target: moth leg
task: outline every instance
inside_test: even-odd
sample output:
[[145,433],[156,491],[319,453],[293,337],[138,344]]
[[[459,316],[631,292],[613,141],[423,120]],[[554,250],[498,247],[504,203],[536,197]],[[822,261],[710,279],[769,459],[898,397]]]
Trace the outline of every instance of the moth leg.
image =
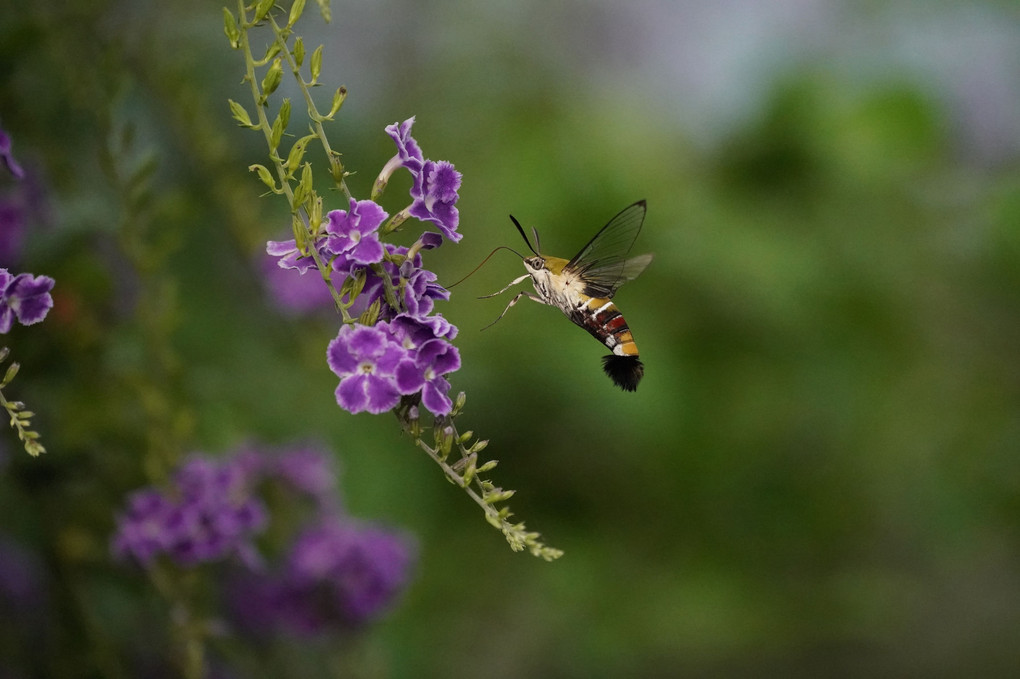
[[525,274],[515,279],[502,289],[496,292],[489,295],[479,297],[478,299],[485,299],[493,297],[503,293],[513,286],[520,283],[526,279],[529,278],[530,274]]
[[526,297],[538,303],[544,303],[540,298],[526,291],[521,291],[511,300],[501,314],[491,323],[481,329],[484,330],[490,327],[500,320],[505,315],[509,309],[517,303],[522,297]]

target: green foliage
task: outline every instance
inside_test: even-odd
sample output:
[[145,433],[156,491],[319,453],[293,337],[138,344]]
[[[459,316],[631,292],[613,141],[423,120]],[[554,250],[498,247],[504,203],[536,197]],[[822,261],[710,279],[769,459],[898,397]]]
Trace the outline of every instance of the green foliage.
[[[2,380],[0,380],[0,402],[7,412],[10,419],[10,426],[16,430],[25,450],[30,456],[35,457],[46,452],[40,441],[40,434],[31,429],[31,419],[34,415],[33,411],[26,410],[24,403],[17,401],[9,401],[3,393],[3,389],[10,384],[19,371],[20,365],[14,361],[7,369]],[[9,348],[3,347],[0,351],[0,364],[9,356]]]
[[[287,25],[281,28],[272,15],[260,15],[258,7],[250,22],[243,4],[239,2],[238,43],[246,59],[246,77],[259,113],[259,124],[246,124],[248,118],[242,107],[230,101],[233,117],[247,127],[264,132],[280,184],[278,188],[272,172],[261,164],[250,166],[273,193],[285,195],[290,205],[296,241],[314,258],[322,278],[331,291],[344,322],[374,325],[378,319],[380,305],[378,299],[355,320],[347,313],[364,284],[364,276],[347,279],[339,293],[333,286],[329,267],[314,248],[307,245],[318,239],[321,226],[322,200],[314,188],[313,171],[310,163],[304,163],[300,183],[292,185],[293,174],[303,159],[307,145],[314,139],[319,139],[330,164],[330,173],[337,187],[350,199],[340,153],[331,148],[321,123],[331,119],[339,110],[348,92],[342,86],[336,91],[328,115],[319,114],[309,89],[318,83],[322,61],[322,44],[313,51],[310,65],[311,81],[305,81],[300,70],[304,52],[303,42],[295,37],[291,46],[291,28],[301,14],[302,2],[295,2]],[[542,544],[539,533],[526,531],[524,522],[511,523],[512,512],[507,507],[495,508],[513,497],[515,491],[502,489],[479,475],[478,454],[488,442],[466,446],[466,438],[457,434],[455,420],[463,408],[463,392],[454,411],[447,417],[436,417],[432,426],[435,436],[435,447],[424,443],[417,407],[405,398],[405,404],[395,412],[404,430],[411,433],[414,443],[428,454],[440,467],[449,481],[462,488],[483,510],[486,520],[503,534],[514,551],[526,550],[548,562],[559,558],[563,551]],[[250,31],[258,26],[264,18],[275,34],[271,53],[285,55],[296,83],[304,95],[313,129],[312,133],[294,142],[285,163],[276,152],[290,121],[291,102],[284,98],[276,117],[270,126],[263,110],[269,104],[269,96],[281,83],[283,57],[278,55],[263,77],[260,86],[256,86],[257,63],[250,51]],[[385,298],[391,308],[399,308],[396,292],[388,275],[376,263],[375,267],[385,285]],[[382,229],[383,235],[394,233],[406,217],[405,212],[389,221]],[[446,463],[455,440],[462,458],[453,464]],[[373,186],[372,199],[377,200],[382,194],[386,182],[377,181]],[[399,266],[404,259],[413,258],[420,247],[419,243],[393,263]],[[496,464],[489,464],[483,471],[492,470]]]
[[[48,454],[6,456],[0,479],[4,531],[43,557],[36,570],[48,583],[50,618],[4,616],[0,626],[2,657],[30,677],[137,676],[140,656],[174,668],[164,603],[145,579],[108,561],[112,515],[130,489],[163,479],[171,457],[190,449],[223,450],[250,436],[279,441],[316,430],[345,455],[344,499],[355,512],[407,525],[420,536],[422,571],[401,608],[359,638],[270,643],[277,661],[259,666],[248,649],[213,634],[207,656],[240,658],[253,677],[327,675],[337,655],[369,676],[561,676],[565,677],[778,675],[1004,676],[1020,662],[1011,632],[1018,627],[1020,429],[1015,354],[1020,341],[1020,173],[1014,157],[983,165],[968,157],[949,94],[870,54],[880,73],[862,77],[844,63],[789,70],[730,127],[713,126],[714,139],[691,139],[680,113],[660,98],[675,83],[576,69],[584,51],[556,16],[478,5],[398,5],[414,37],[382,43],[391,14],[339,6],[324,52],[312,72],[314,46],[291,42],[294,61],[310,83],[341,73],[355,94],[336,123],[342,158],[307,140],[295,165],[293,146],[319,131],[299,88],[277,91],[293,98],[290,125],[278,148],[282,173],[267,159],[264,135],[237,134],[244,120],[222,100],[253,101],[248,80],[239,88],[229,23],[215,5],[161,3],[114,22],[121,5],[78,4],[72,17],[43,2],[11,6],[0,29],[0,116],[50,182],[51,217],[28,242],[33,269],[56,277],[61,295],[48,321],[9,339],[23,370],[3,392],[31,405]],[[472,396],[460,419],[486,439],[397,431],[390,420],[338,414],[321,354],[336,319],[272,321],[251,257],[304,219],[282,200],[253,200],[261,184],[242,168],[261,162],[277,191],[287,179],[316,224],[334,197],[347,197],[327,164],[366,172],[340,176],[358,196],[371,191],[371,172],[393,152],[365,121],[393,119],[410,111],[472,184],[458,205],[471,238],[433,255],[441,283],[458,279],[498,245],[518,246],[507,212],[538,228],[550,253],[574,252],[613,209],[641,197],[650,205],[641,241],[657,259],[615,299],[633,330],[648,372],[636,395],[613,390],[598,369],[599,346],[551,309],[521,304],[493,329],[478,333],[502,308],[501,302],[474,300],[522,272],[517,258],[501,253],[455,291],[449,310],[465,360],[456,385]],[[481,499],[518,487],[512,502],[568,552],[555,566],[513,557],[423,458],[407,446],[417,435]],[[346,68],[343,49],[362,51],[372,81]],[[277,111],[249,104],[245,116],[257,130]],[[263,70],[287,54],[256,43]],[[481,453],[497,455],[500,485],[478,486],[494,469]],[[404,189],[396,178],[378,200],[389,207]],[[570,15],[569,26],[597,24],[605,14]],[[614,36],[640,41],[639,20]],[[221,620],[186,619],[222,635]],[[476,634],[480,621],[499,621],[490,634]],[[112,148],[114,176],[99,163]],[[188,597],[211,603],[199,587]]]

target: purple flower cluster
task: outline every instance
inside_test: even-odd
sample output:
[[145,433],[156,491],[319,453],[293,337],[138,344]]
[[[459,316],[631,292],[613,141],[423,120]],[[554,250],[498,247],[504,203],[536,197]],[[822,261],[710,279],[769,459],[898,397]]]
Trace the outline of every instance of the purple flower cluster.
[[[356,299],[345,298],[350,316],[357,317],[378,302],[378,319],[374,326],[344,325],[327,350],[327,363],[341,380],[335,392],[339,406],[353,413],[364,412],[378,414],[394,408],[404,397],[420,394],[423,405],[435,415],[448,415],[452,408],[448,382],[444,376],[461,367],[457,350],[450,342],[458,330],[434,310],[436,300],[449,300],[449,292],[437,283],[436,275],[423,267],[421,252],[440,246],[444,240],[459,241],[457,202],[461,176],[448,161],[425,160],[418,144],[410,134],[413,118],[386,127],[397,148],[397,154],[385,165],[376,187],[384,186],[394,171],[404,167],[413,175],[412,203],[393,219],[399,223],[411,217],[435,226],[440,233],[425,231],[411,249],[382,241],[380,229],[389,215],[374,201],[351,199],[347,210],[331,210],[314,246],[321,259],[345,280],[361,276],[365,282]],[[267,251],[281,269],[295,269],[302,275],[315,266],[313,257],[300,253],[295,240],[268,242]],[[292,294],[278,289],[273,293],[277,300]],[[299,292],[311,300],[311,293]]]
[[129,495],[127,509],[117,519],[118,529],[113,541],[113,551],[119,558],[130,558],[145,566],[163,554],[181,565],[189,566],[236,556],[248,563],[257,563],[257,557],[252,540],[267,524],[267,512],[261,500],[254,496],[244,468],[229,461],[219,462],[193,455],[177,470],[170,488],[165,491],[154,487],[145,488]]
[[459,352],[448,340],[456,336],[456,328],[439,316],[420,318],[402,313],[391,321],[382,321],[373,327],[344,325],[327,349],[327,361],[330,368],[340,379],[335,395],[340,406],[352,413],[366,411],[377,415],[398,405],[400,397],[421,392],[422,402],[429,411],[437,415],[450,414],[452,402],[447,394],[450,386],[444,375],[460,368]]
[[331,629],[356,627],[378,617],[406,586],[413,555],[405,539],[386,530],[331,517],[309,527],[298,536],[277,573],[249,573],[232,580],[227,596],[232,616],[243,629],[251,634],[268,636],[282,630],[299,636],[311,636]]
[[16,320],[24,325],[30,325],[42,321],[53,306],[53,300],[50,294],[55,282],[48,276],[34,276],[28,273],[13,275],[5,268],[0,268],[0,333],[8,333]]
[[[408,539],[383,529],[366,526],[341,512],[332,455],[314,445],[297,445],[276,450],[247,445],[221,461],[193,455],[180,466],[168,488],[146,487],[130,495],[125,511],[117,518],[117,530],[111,542],[114,555],[146,566],[162,556],[184,567],[231,559],[237,566],[226,581],[227,602],[240,628],[254,632],[284,629],[300,634],[313,634],[328,628],[355,626],[377,616],[405,587],[414,557]],[[294,515],[301,517],[295,533],[284,539],[279,553],[273,552],[269,535],[280,537],[279,530],[269,531],[271,517],[286,529],[294,530]],[[312,503],[295,503],[295,499],[310,499]],[[262,537],[257,552],[255,538]]]
[[245,446],[232,456],[233,463],[242,469],[249,485],[253,488],[260,489],[267,483],[274,483],[284,487],[289,493],[312,501],[319,510],[334,510],[338,504],[336,483],[337,473],[331,456],[319,446],[312,444],[300,444],[278,449]]
[[[56,283],[48,276],[35,276],[29,273],[13,274],[6,268],[0,268],[0,333],[8,333],[16,321],[24,325],[32,325],[43,320],[54,304],[50,292]],[[23,201],[11,199],[6,195],[0,198],[0,265],[8,266],[20,257],[25,224]],[[11,149],[12,145],[10,136],[0,128],[0,163],[17,179],[25,179],[25,172],[13,157]]]

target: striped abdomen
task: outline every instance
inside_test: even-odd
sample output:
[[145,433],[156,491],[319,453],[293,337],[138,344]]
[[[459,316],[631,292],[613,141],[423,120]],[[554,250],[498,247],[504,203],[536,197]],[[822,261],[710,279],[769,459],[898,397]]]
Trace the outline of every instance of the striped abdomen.
[[613,354],[603,358],[604,370],[619,387],[633,392],[643,375],[643,365],[638,358],[638,350],[632,334],[621,312],[608,298],[586,298],[586,300],[571,308],[567,315],[573,322],[582,327],[611,350]]

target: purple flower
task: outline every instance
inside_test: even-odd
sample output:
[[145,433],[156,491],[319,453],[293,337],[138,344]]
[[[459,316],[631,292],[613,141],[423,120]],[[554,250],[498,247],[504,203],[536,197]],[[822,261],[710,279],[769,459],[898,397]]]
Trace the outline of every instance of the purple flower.
[[[267,255],[262,261],[262,279],[269,297],[282,312],[295,315],[305,315],[322,310],[332,310],[334,306],[333,298],[327,286],[320,275],[311,258],[302,258],[312,263],[310,272],[305,274],[298,265],[287,269],[281,263],[287,260],[287,254],[275,262]],[[343,283],[344,274],[334,271],[331,276],[334,286],[339,290]]]
[[9,266],[20,260],[25,230],[25,210],[17,201],[4,198],[0,198],[0,264]]
[[420,220],[433,222],[447,239],[457,243],[463,236],[456,231],[459,221],[459,214],[455,204],[459,197],[457,191],[460,187],[462,175],[454,169],[453,165],[447,161],[434,161],[426,160],[422,171],[415,176],[411,194],[414,200],[409,210],[410,215]]
[[393,140],[397,147],[397,154],[387,163],[387,167],[393,166],[390,172],[397,167],[405,167],[413,173],[419,173],[424,163],[424,159],[421,149],[410,133],[416,117],[413,116],[402,123],[394,123],[386,127],[385,131]]
[[367,411],[376,415],[397,406],[401,396],[421,392],[424,405],[434,414],[443,415],[450,413],[452,403],[447,395],[450,385],[443,376],[460,368],[459,351],[447,341],[456,335],[458,329],[440,316],[418,317],[400,313],[391,322],[381,321],[374,326],[344,325],[327,350],[327,361],[331,369],[341,379],[335,393],[339,406],[353,413]]
[[164,554],[179,564],[188,566],[238,555],[244,562],[251,564],[258,561],[251,539],[265,527],[267,516],[262,502],[252,495],[246,472],[241,465],[192,456],[175,473],[171,488],[164,492],[154,487],[143,488],[129,496],[127,508],[117,519],[117,531],[112,540],[112,551],[120,558],[130,558],[145,566]]
[[53,300],[50,294],[55,282],[52,278],[45,276],[35,276],[27,273],[12,275],[4,268],[0,268],[0,333],[8,333],[16,319],[24,325],[30,325],[42,321],[53,306]]
[[168,550],[173,538],[165,528],[174,503],[155,489],[147,488],[133,493],[128,497],[127,508],[118,518],[118,529],[112,544],[114,554],[121,558],[130,556],[140,563],[148,564],[161,553]]
[[383,321],[372,327],[347,324],[342,326],[336,338],[330,342],[327,352],[327,362],[331,370],[341,379],[335,393],[338,404],[351,413],[367,411],[373,414],[385,412],[396,406],[401,395],[395,382],[395,371],[400,362],[408,358],[408,353],[389,333],[388,323]]
[[227,591],[227,601],[231,616],[242,630],[255,636],[266,638],[283,631],[302,637],[358,626],[378,617],[395,599],[405,587],[413,559],[408,539],[383,529],[364,526],[334,515],[305,530],[295,541],[278,572],[238,573],[229,579]]
[[332,457],[321,447],[311,444],[306,444],[282,449],[263,454],[264,464],[263,474],[281,481],[297,492],[314,499],[323,507],[330,507],[336,504],[336,472]]
[[441,339],[432,339],[425,342],[417,351],[413,360],[402,363],[398,370],[398,383],[412,393],[421,390],[422,404],[435,415],[448,415],[452,408],[452,401],[448,395],[450,384],[443,376],[460,368],[461,363],[458,350],[452,344]]
[[447,340],[456,336],[458,329],[440,315],[421,318],[402,313],[391,322],[390,327],[392,334],[409,353],[409,360],[402,361],[396,372],[397,383],[402,393],[409,394],[421,391],[422,403],[434,415],[448,415],[452,408],[452,402],[448,395],[450,384],[443,376],[460,368],[461,363],[458,350]]
[[417,143],[410,134],[414,119],[413,117],[401,123],[391,124],[384,129],[397,145],[397,154],[387,163],[376,182],[377,189],[381,189],[388,181],[389,176],[400,166],[410,171],[414,179],[411,195],[413,202],[405,212],[420,220],[434,223],[445,238],[455,242],[459,241],[463,236],[457,232],[459,214],[455,204],[459,197],[457,192],[460,186],[462,175],[447,161],[425,160]]
[[12,152],[12,142],[8,134],[2,129],[0,129],[0,161],[10,172],[15,178],[20,179],[24,178],[24,171],[14,158]]
[[[435,274],[423,268],[420,252],[411,259],[405,261],[399,267],[390,261],[384,260],[381,265],[394,288],[400,291],[400,302],[405,310],[412,315],[424,317],[432,312],[435,300],[449,300],[449,292],[437,283]],[[350,309],[352,315],[359,315],[376,300],[381,300],[380,318],[387,321],[393,318],[402,311],[393,308],[385,301],[385,281],[373,269],[365,269],[366,282],[359,298]],[[385,243],[386,251],[392,256],[407,255],[408,248]],[[439,234],[430,234],[440,239]]]
[[310,269],[315,269],[316,265],[313,257],[309,255],[303,255],[297,246],[295,238],[284,241],[268,241],[266,251],[268,255],[278,258],[277,262],[277,266],[282,269],[297,269],[302,275]]
[[422,268],[415,268],[409,261],[405,261],[401,268],[401,276],[405,281],[402,298],[403,305],[407,312],[413,316],[425,317],[434,309],[434,300],[438,299],[449,300],[450,292],[436,283],[437,277],[434,273]]
[[345,255],[356,264],[366,265],[383,261],[384,250],[378,236],[378,229],[388,215],[377,203],[369,200],[357,201],[351,198],[349,211],[335,210],[328,213],[329,222],[326,227],[327,238],[325,246],[328,251],[337,255]]
[[406,584],[412,557],[406,541],[387,531],[333,519],[305,531],[294,544],[286,568],[286,577],[294,586],[295,591],[307,593],[315,604],[323,625],[332,622],[358,624],[377,616],[396,596]]

